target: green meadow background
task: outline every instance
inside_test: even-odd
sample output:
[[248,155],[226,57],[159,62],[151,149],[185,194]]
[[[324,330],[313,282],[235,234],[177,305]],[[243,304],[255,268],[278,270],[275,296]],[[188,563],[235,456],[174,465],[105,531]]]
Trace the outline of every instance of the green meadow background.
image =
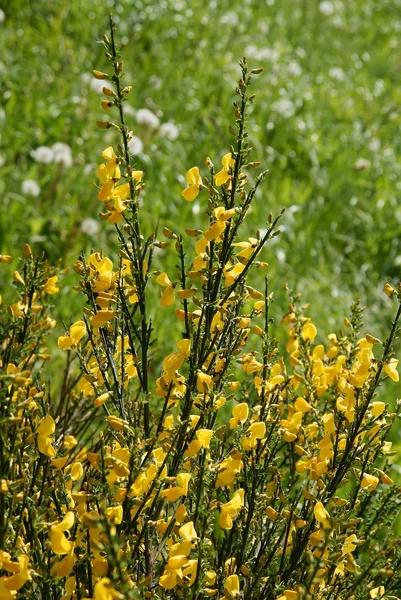
[[[270,287],[277,293],[273,313],[278,320],[287,310],[284,283],[301,292],[322,337],[339,328],[352,300],[359,297],[366,306],[367,330],[378,337],[387,333],[393,309],[383,291],[384,282],[396,283],[400,278],[401,252],[400,158],[401,134],[401,4],[400,0],[152,0],[93,1],[10,0],[0,2],[0,37],[3,43],[0,58],[0,253],[16,255],[26,241],[45,251],[53,264],[61,257],[63,266],[72,265],[82,249],[115,252],[116,242],[113,227],[97,218],[96,168],[103,148],[118,141],[114,132],[101,132],[94,123],[103,116],[99,83],[92,76],[92,69],[107,69],[102,45],[96,42],[108,28],[108,13],[112,11],[118,24],[118,38],[125,42],[126,85],[133,84],[126,117],[135,135],[133,146],[137,156],[137,167],[145,171],[146,190],[141,208],[146,231],[165,225],[181,232],[185,226],[205,226],[205,196],[190,204],[181,197],[186,171],[195,164],[204,169],[206,155],[217,165],[233,141],[228,129],[233,120],[234,89],[239,76],[238,59],[246,55],[249,65],[265,69],[252,83],[257,100],[248,121],[254,159],[270,170],[249,216],[245,236],[264,228],[268,214],[286,208],[281,235],[268,245],[262,258],[269,263]],[[55,311],[67,324],[79,317],[82,300],[71,291],[77,277],[73,271],[65,277]],[[165,312],[157,334],[160,341],[166,336],[174,312]],[[155,264],[172,273],[175,257],[160,253]],[[4,298],[12,297],[6,284],[7,265],[1,273]]]

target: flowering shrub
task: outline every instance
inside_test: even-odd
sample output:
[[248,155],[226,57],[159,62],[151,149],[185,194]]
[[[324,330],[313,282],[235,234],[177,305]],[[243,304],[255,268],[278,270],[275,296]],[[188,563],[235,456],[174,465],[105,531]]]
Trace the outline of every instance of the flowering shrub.
[[[46,349],[46,334],[55,324],[48,313],[52,298],[58,291],[58,274],[25,246],[21,269],[13,274],[20,299],[1,314],[0,329],[1,374],[0,381],[1,428],[0,433],[0,600],[23,598],[107,600],[145,598],[163,599],[192,598],[296,600],[394,598],[401,596],[401,549],[393,527],[400,510],[401,496],[389,474],[393,453],[387,433],[400,414],[377,395],[386,378],[398,382],[397,363],[392,349],[401,313],[401,289],[384,288],[399,306],[386,342],[361,332],[362,310],[356,302],[338,335],[330,333],[324,345],[299,298],[289,293],[289,309],[280,324],[288,330],[288,342],[283,353],[272,333],[271,307],[273,298],[266,275],[258,287],[249,284],[267,267],[260,254],[266,242],[277,234],[279,217],[269,216],[265,233],[243,240],[240,229],[266,171],[252,179],[247,173],[260,165],[251,161],[246,129],[252,77],[260,72],[241,61],[242,75],[237,88],[235,144],[222,158],[217,168],[206,158],[206,176],[195,166],[188,170],[182,202],[200,197],[208,216],[207,226],[179,233],[163,227],[164,240],[144,235],[139,201],[144,185],[142,171],[136,170],[129,147],[132,136],[125,122],[124,101],[132,88],[122,86],[123,64],[111,18],[111,36],[103,38],[112,73],[94,71],[95,78],[104,82],[102,108],[119,116],[115,121],[98,121],[100,129],[117,129],[121,144],[105,148],[97,172],[102,216],[115,230],[120,252],[109,258],[99,250],[80,256],[74,267],[79,279],[76,289],[86,300],[81,319],[71,324],[57,340],[68,361],[57,398],[51,397],[41,378],[42,361],[53,359]],[[160,357],[156,325],[165,311],[175,311],[176,329],[171,335],[169,355]],[[162,248],[175,252],[177,267],[169,273],[154,270],[154,250]],[[159,308],[154,307],[155,288],[160,294]]]

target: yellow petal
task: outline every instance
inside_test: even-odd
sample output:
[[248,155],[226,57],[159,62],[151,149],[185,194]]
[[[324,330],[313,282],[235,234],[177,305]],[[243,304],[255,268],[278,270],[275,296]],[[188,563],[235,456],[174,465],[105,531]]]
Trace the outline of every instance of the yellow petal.
[[37,435],[40,436],[50,436],[55,433],[55,422],[53,418],[49,415],[46,415],[44,419],[41,422],[36,430]]
[[399,360],[392,358],[389,362],[384,364],[383,369],[383,370],[394,382],[398,382],[399,380],[399,375],[396,369],[398,364]]
[[118,196],[122,199],[123,199],[127,198],[130,194],[130,187],[129,183],[126,183],[114,188],[113,192],[113,196],[117,195]]
[[73,339],[75,343],[78,343],[87,332],[86,327],[84,321],[80,320],[71,325],[69,332],[72,339]]
[[207,449],[210,445],[210,440],[213,434],[213,430],[207,429],[200,429],[196,431],[196,435],[197,439],[201,442],[203,448]]
[[105,201],[111,198],[113,193],[114,185],[112,181],[106,181],[102,186],[98,194],[98,199],[101,201]]
[[163,293],[162,297],[160,301],[160,305],[165,307],[169,307],[173,305],[174,301],[174,288],[171,286],[167,287],[166,287]]
[[195,185],[198,187],[202,186],[202,181],[198,167],[193,167],[188,171],[186,176],[187,182],[191,185]]
[[224,221],[217,221],[207,229],[204,233],[204,237],[209,241],[215,240],[219,238],[224,231],[226,225]]
[[170,286],[172,286],[172,283],[168,276],[166,272],[163,272],[159,274],[156,280],[157,283],[165,287]]
[[199,192],[199,187],[196,185],[191,185],[182,191],[182,195],[186,200],[191,202],[192,201],[198,196]]
[[224,585],[224,589],[225,595],[229,598],[234,599],[238,596],[240,592],[238,575],[230,575],[225,581]]
[[224,155],[221,162],[224,168],[229,169],[235,165],[235,161],[233,158],[231,153],[228,153]]
[[109,321],[116,315],[115,311],[104,310],[100,310],[95,315],[90,318],[90,321],[93,327],[97,327],[97,328],[102,326]]
[[108,146],[102,153],[102,157],[107,160],[112,160],[117,158],[112,146]]
[[226,169],[222,169],[222,170],[218,172],[215,176],[214,181],[216,186],[221,186],[225,184],[229,181],[231,177],[228,170]]
[[197,539],[197,534],[194,525],[192,521],[189,521],[189,522],[179,528],[179,533],[185,540],[190,541]]
[[138,183],[141,182],[143,174],[143,171],[133,171],[132,174],[132,179]]
[[377,486],[379,482],[379,481],[378,477],[365,473],[361,482],[361,488],[364,489],[369,492],[373,491]]

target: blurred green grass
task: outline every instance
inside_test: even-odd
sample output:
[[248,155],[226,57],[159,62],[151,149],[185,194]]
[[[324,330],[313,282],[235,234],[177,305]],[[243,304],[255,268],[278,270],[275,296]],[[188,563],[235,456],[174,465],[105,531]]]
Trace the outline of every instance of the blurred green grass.
[[[382,291],[384,282],[398,282],[401,259],[400,155],[401,91],[399,86],[401,13],[399,0],[366,0],[309,2],[305,0],[190,1],[180,0],[92,1],[10,0],[2,6],[6,17],[0,25],[3,49],[0,61],[1,95],[0,252],[14,254],[28,241],[46,252],[53,263],[61,257],[64,265],[73,264],[80,251],[92,248],[113,251],[116,244],[113,228],[97,219],[99,208],[95,186],[95,172],[103,147],[116,141],[115,134],[100,132],[94,124],[102,115],[100,97],[90,71],[106,67],[102,45],[95,43],[107,29],[109,10],[118,21],[119,36],[125,43],[126,84],[133,84],[128,121],[144,146],[138,157],[138,166],[146,172],[146,191],[143,203],[143,219],[149,233],[158,221],[177,230],[187,226],[199,226],[203,209],[201,195],[198,203],[186,204],[181,195],[186,171],[209,156],[217,165],[233,140],[227,130],[233,118],[234,87],[239,75],[237,60],[244,55],[252,66],[265,68],[253,84],[257,99],[248,127],[254,155],[270,172],[248,219],[247,234],[264,227],[268,213],[286,207],[281,236],[265,250],[272,289],[276,290],[275,313],[278,319],[286,310],[285,281],[312,303],[311,313],[319,329],[328,333],[339,326],[353,298],[360,297],[369,308],[366,317],[369,332],[385,336],[392,313]],[[72,165],[44,164],[34,159],[35,149],[62,142],[71,148]],[[75,274],[66,277],[58,310],[66,323],[80,314],[80,299],[70,299]],[[159,118],[160,126],[154,129],[136,121],[137,109],[149,108]],[[23,181],[35,180],[42,190],[37,198],[23,193]],[[178,129],[177,139],[169,139],[164,124],[173,123]],[[175,257],[166,258],[168,267],[174,269]],[[168,329],[168,318],[161,327],[161,338]]]

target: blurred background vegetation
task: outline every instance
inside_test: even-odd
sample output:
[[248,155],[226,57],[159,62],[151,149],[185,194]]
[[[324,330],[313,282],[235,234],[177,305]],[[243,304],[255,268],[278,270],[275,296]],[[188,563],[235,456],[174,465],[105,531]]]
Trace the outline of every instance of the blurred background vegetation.
[[[133,84],[127,119],[136,136],[133,143],[138,168],[145,170],[146,189],[142,210],[149,232],[159,223],[177,229],[205,224],[202,198],[190,205],[181,196],[187,170],[194,165],[203,166],[206,155],[217,165],[233,140],[228,127],[234,120],[232,103],[239,74],[238,59],[245,55],[251,67],[263,67],[265,72],[254,81],[255,105],[249,120],[249,132],[254,150],[252,158],[270,170],[247,222],[248,236],[264,228],[268,213],[286,208],[281,235],[266,248],[263,258],[269,262],[270,287],[276,291],[275,315],[278,319],[286,312],[285,281],[311,303],[313,320],[327,334],[341,325],[352,299],[359,297],[369,307],[366,316],[368,330],[375,336],[388,333],[392,309],[382,291],[384,282],[398,282],[401,262],[401,173],[400,0],[118,0],[9,0],[0,2],[2,52],[0,58],[0,253],[17,254],[26,241],[47,252],[51,263],[62,257],[63,266],[72,265],[81,250],[112,250],[115,243],[113,227],[99,220],[95,170],[104,147],[117,142],[115,132],[100,132],[94,122],[103,116],[100,104],[102,83],[92,78],[92,69],[106,69],[102,45],[95,43],[108,28],[108,12],[112,11],[118,24],[118,37],[125,42],[126,85]],[[81,300],[70,294],[77,277],[73,272],[65,278],[57,310],[67,324],[79,317]],[[173,270],[175,256],[167,259]]]

